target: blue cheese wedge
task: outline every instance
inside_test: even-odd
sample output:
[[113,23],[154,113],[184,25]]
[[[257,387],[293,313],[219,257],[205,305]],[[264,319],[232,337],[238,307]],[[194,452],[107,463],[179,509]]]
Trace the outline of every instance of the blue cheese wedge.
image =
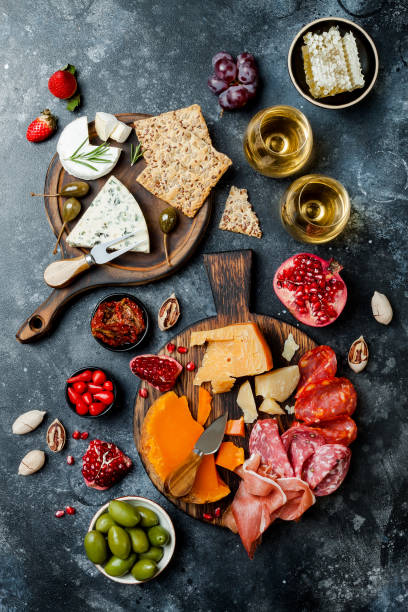
[[67,243],[74,247],[84,247],[91,248],[97,244],[109,241],[129,233],[135,233],[134,236],[116,244],[112,248],[117,250],[138,242],[140,243],[138,247],[130,250],[137,252],[150,252],[149,234],[145,219],[137,201],[124,185],[116,177],[111,176],[68,236]]

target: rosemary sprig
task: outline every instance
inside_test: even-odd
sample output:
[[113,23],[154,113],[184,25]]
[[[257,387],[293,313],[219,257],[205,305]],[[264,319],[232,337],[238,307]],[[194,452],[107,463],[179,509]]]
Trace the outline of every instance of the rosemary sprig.
[[106,141],[94,149],[86,153],[80,152],[83,147],[88,141],[86,138],[81,144],[68,159],[96,171],[97,169],[88,162],[96,163],[94,164],[109,162],[113,160],[105,158],[103,156],[109,148],[109,145]]
[[134,147],[132,143],[131,146],[130,152],[131,160],[131,166],[133,166],[143,155],[143,151],[141,150],[141,146],[139,143],[138,145]]

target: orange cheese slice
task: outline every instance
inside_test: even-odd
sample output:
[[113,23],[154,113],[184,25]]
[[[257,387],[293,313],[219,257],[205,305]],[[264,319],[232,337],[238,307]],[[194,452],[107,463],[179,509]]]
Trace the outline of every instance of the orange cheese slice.
[[211,330],[192,332],[190,340],[190,346],[208,344],[201,366],[198,370],[194,380],[194,385],[199,385],[210,380],[214,393],[221,393],[229,391],[233,386],[236,378],[259,374],[269,370],[274,366],[270,350],[257,324],[253,322],[248,322]]
[[143,423],[141,437],[141,455],[163,483],[170,473],[182,463],[193,449],[197,440],[203,431],[203,427],[192,418],[186,396],[178,397],[175,392],[171,391],[159,397],[149,409]]
[[216,469],[214,455],[204,455],[204,456],[198,469],[195,481],[193,487],[188,495],[183,498],[183,502],[199,504],[215,502],[230,494],[230,489],[220,477]]
[[244,453],[244,449],[235,445],[233,442],[223,442],[220,447],[217,455],[216,464],[229,470],[233,471],[239,466],[243,464],[245,459]]

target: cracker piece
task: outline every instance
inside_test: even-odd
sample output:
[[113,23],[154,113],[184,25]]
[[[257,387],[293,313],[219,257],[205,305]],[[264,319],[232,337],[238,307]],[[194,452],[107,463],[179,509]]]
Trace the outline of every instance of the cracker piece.
[[262,233],[258,218],[248,199],[248,194],[246,189],[242,189],[232,186],[226,202],[225,208],[219,226],[220,229],[248,235],[257,238],[262,238]]

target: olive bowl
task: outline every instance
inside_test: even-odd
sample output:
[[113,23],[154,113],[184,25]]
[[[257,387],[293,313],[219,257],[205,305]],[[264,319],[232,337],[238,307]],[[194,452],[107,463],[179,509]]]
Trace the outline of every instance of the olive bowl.
[[69,378],[76,376],[85,371],[89,370],[92,372],[99,370],[103,371],[106,375],[108,380],[112,381],[113,387],[112,392],[114,396],[114,399],[112,403],[108,405],[106,405],[106,409],[98,415],[91,415],[88,413],[84,415],[81,415],[76,412],[75,405],[71,403],[68,394],[68,387],[70,383],[65,382],[65,398],[67,404],[77,417],[89,419],[96,419],[105,416],[115,405],[117,400],[118,394],[118,388],[114,378],[110,371],[108,371],[105,367],[93,366],[87,366],[79,369],[72,373]]
[[[157,563],[158,571],[153,577],[143,581],[136,580],[130,572],[120,577],[111,576],[106,573],[102,565],[96,564],[94,565],[103,575],[111,580],[122,584],[131,585],[143,584],[158,577],[169,564],[175,551],[176,539],[175,530],[171,519],[167,512],[157,503],[144,497],[134,496],[117,497],[113,499],[126,502],[135,506],[143,506],[151,510],[156,513],[160,521],[160,525],[164,527],[170,534],[170,542],[164,548],[164,554],[161,560]],[[96,513],[91,520],[88,530],[88,532],[93,530],[97,520],[101,515],[107,511],[110,502],[106,502]]]
[[[122,292],[120,293],[115,293],[107,295],[98,302],[93,310],[90,322],[91,333],[96,342],[106,349],[115,352],[123,352],[131,350],[137,347],[142,343],[149,331],[149,324],[150,322],[148,312],[144,304],[137,298],[131,294]],[[135,303],[139,307],[142,312],[145,324],[145,329],[134,343],[128,343],[116,346],[111,346],[92,334],[92,321],[100,305],[106,302],[114,302],[122,300],[122,299],[127,298]]]
[[[288,68],[290,77],[294,86],[301,96],[316,106],[327,109],[337,110],[351,107],[360,102],[371,92],[377,79],[379,68],[379,62],[378,53],[374,41],[366,31],[359,25],[347,19],[338,17],[324,17],[311,22],[306,25],[298,32],[293,40],[288,53]],[[302,54],[303,36],[308,32],[320,34],[328,30],[333,26],[338,28],[342,36],[348,32],[352,32],[355,38],[365,82],[364,86],[350,92],[346,92],[323,98],[316,99],[312,97],[306,81]]]

